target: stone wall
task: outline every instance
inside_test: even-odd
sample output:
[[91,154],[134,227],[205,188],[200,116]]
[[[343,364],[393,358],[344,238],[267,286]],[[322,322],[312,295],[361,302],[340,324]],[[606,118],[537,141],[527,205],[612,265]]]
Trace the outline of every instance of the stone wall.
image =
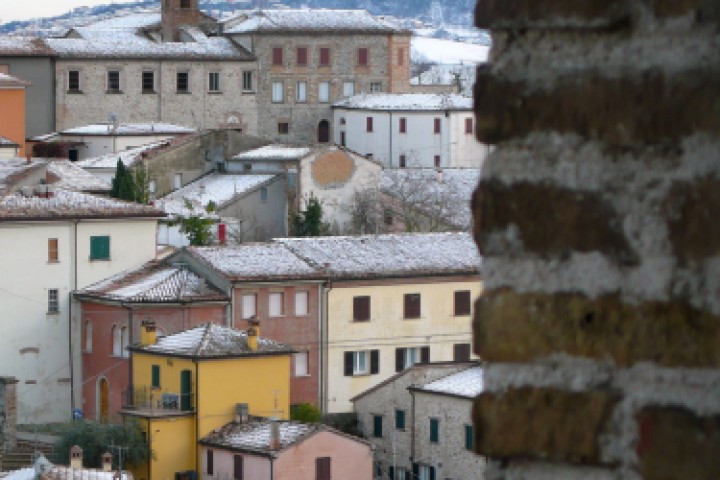
[[720,477],[720,234],[716,218],[720,218],[720,66],[720,4],[710,0],[478,0],[476,26],[493,30],[492,64],[479,68],[475,92],[478,139],[499,146],[483,166],[482,179],[474,198],[476,240],[483,255],[484,295],[477,301],[474,325],[475,351],[487,361],[485,388],[474,407],[477,452],[493,458],[487,479],[716,479]]

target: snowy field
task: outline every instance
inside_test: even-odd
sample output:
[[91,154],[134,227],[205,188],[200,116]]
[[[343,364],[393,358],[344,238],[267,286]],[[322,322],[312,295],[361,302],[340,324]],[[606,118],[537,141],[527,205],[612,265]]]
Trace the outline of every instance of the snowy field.
[[449,40],[413,36],[411,48],[411,58],[413,63],[457,64],[475,64],[482,63],[487,61],[490,48],[489,46],[458,42]]

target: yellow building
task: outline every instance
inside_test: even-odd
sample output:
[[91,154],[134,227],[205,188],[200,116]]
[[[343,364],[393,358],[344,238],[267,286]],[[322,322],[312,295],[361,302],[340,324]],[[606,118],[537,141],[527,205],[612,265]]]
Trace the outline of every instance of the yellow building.
[[143,325],[141,345],[130,347],[132,362],[132,387],[122,414],[137,419],[145,435],[151,454],[149,463],[132,472],[138,480],[175,480],[177,473],[196,472],[200,464],[198,441],[213,430],[235,419],[238,413],[289,419],[289,394],[291,349],[285,345],[259,337],[259,327],[251,327],[247,332],[214,324],[208,324],[162,338],[156,338],[154,324],[146,321]]

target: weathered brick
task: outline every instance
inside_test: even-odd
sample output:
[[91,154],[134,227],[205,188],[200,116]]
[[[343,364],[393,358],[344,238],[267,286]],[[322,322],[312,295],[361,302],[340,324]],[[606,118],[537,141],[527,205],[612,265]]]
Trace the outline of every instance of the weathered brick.
[[720,416],[700,417],[685,409],[664,407],[650,407],[642,410],[637,416],[640,435],[637,451],[640,462],[642,477],[646,480],[717,480],[720,476]]
[[482,181],[473,197],[475,217],[475,238],[481,252],[490,255],[507,253],[488,246],[488,237],[514,225],[526,251],[542,256],[563,256],[573,251],[582,252],[600,251],[626,264],[637,262],[637,256],[623,235],[620,217],[610,204],[603,199],[600,193],[578,191],[556,186],[521,182],[511,185],[506,185],[496,180]]
[[604,76],[596,71],[575,72],[570,76],[558,76],[555,87],[550,89],[537,88],[533,81],[516,81],[505,79],[491,73],[491,66],[480,66],[475,86],[475,103],[478,139],[491,145],[540,130],[573,133],[612,144],[633,145],[678,143],[685,136],[698,132],[720,133],[720,73],[710,69],[701,68],[681,73],[665,73],[659,70],[648,70],[642,74],[629,72],[617,78]]
[[600,463],[599,435],[603,432],[608,418],[619,397],[612,392],[572,392],[549,388],[528,388],[507,389],[504,393],[483,393],[476,399],[473,409],[476,438],[476,451],[483,455],[498,458],[526,457],[554,461],[593,464]]
[[720,222],[716,221],[720,218],[720,180],[712,178],[691,182],[676,183],[671,189],[664,202],[664,212],[667,218],[669,240],[673,246],[676,255],[682,260],[702,260],[720,254]]
[[585,27],[596,26],[610,26],[623,21],[628,15],[627,0],[547,0],[540,2],[536,0],[478,0],[475,11],[475,24],[480,28],[502,29],[507,28],[521,28],[537,26],[581,26]]
[[538,294],[534,293],[519,294],[505,288],[485,292],[476,302],[474,324],[474,351],[485,360],[503,362],[524,362],[563,352],[570,355],[614,360],[619,365],[626,366],[642,361],[652,361],[664,366],[707,367],[720,367],[720,317],[696,309],[683,301],[653,302],[626,305],[617,294],[605,295],[594,299],[575,293]]

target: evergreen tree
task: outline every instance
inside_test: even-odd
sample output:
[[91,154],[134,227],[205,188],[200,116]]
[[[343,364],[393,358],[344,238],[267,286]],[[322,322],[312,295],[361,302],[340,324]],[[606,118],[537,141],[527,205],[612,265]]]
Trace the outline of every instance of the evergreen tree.
[[[134,466],[140,466],[148,457],[148,448],[142,437],[142,433],[137,422],[129,420],[120,425],[115,425],[84,420],[78,420],[69,424],[64,429],[54,449],[54,461],[58,463],[66,463],[69,456],[70,448],[74,445],[80,446],[83,450],[84,463],[86,467],[101,468],[101,455],[108,451],[108,446],[112,444],[130,448],[123,453],[123,467]],[[118,469],[118,458],[114,454],[113,459],[113,467]]]
[[111,197],[130,201],[136,201],[137,198],[135,184],[132,173],[127,169],[121,160],[118,160],[116,168],[116,174],[112,181],[112,185],[110,195]]
[[295,215],[293,223],[295,235],[299,237],[328,235],[329,226],[323,222],[323,218],[322,206],[319,200],[311,194],[305,205],[305,210]]

